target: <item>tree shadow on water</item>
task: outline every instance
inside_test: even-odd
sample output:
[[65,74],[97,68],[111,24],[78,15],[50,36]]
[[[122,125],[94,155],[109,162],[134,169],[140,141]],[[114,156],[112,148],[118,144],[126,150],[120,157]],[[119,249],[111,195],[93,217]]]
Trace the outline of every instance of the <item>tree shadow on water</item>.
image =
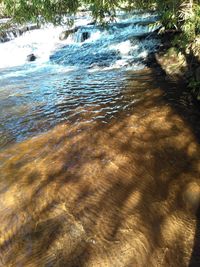
[[199,207],[196,214],[196,229],[195,233],[193,249],[192,248],[192,253],[189,265],[189,267],[196,267],[200,266],[200,207]]
[[[172,72],[171,77],[166,74],[165,70],[166,66],[160,64],[154,54],[150,60],[152,63],[152,69],[155,75],[155,77],[157,72],[159,72],[165,77],[165,81],[162,85],[162,89],[164,93],[163,97],[165,101],[171,108],[181,119],[185,123],[184,127],[188,127],[190,130],[190,132],[194,137],[196,144],[200,145],[200,108],[199,101],[196,100],[196,95],[192,93],[191,89],[187,87],[187,79],[191,78],[195,79],[195,70],[199,65],[199,60],[191,51],[188,55],[183,51],[186,61],[186,68],[182,69],[182,75],[174,77]],[[200,211],[199,206],[197,212],[192,212],[191,216],[191,220],[196,221],[196,229],[194,234],[193,247],[191,253],[191,257],[189,262],[187,266],[192,267],[200,266]],[[189,168],[192,170],[194,165],[188,162],[188,166],[186,166],[185,172],[187,172]],[[194,171],[194,177],[199,177],[198,171]],[[195,156],[197,160],[200,158],[200,154],[198,152]],[[198,190],[198,198],[197,196],[198,205],[200,205],[199,200],[199,187]],[[199,178],[195,180],[199,186]],[[169,41],[174,36],[169,37]],[[166,42],[165,37],[164,38],[164,42]],[[195,195],[195,192],[192,193]]]
[[[156,81],[162,78],[153,71],[149,74],[145,73],[128,80],[127,85],[131,94],[139,94],[143,89],[143,97],[133,105],[129,114],[121,114],[116,119],[105,125],[99,122],[93,123],[67,124],[59,125],[47,133],[24,142],[6,150],[0,154],[2,176],[0,180],[0,225],[1,229],[0,248],[0,261],[2,266],[59,266],[63,267],[106,266],[126,267],[167,266],[176,267],[188,266],[192,251],[195,228],[194,214],[188,212],[184,193],[187,189],[187,185],[194,182],[199,184],[200,164],[199,154],[200,146],[185,115],[190,111],[186,108],[184,113],[179,114],[180,110],[173,98],[170,103],[174,88],[168,86],[169,92],[165,91],[167,86],[165,81]],[[192,257],[196,258],[196,245],[199,241],[195,240]]]

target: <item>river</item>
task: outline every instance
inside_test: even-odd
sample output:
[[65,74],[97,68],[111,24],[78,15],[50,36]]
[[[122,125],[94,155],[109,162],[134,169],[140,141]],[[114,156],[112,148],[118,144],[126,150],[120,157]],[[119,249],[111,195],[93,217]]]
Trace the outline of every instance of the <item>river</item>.
[[[75,24],[81,26],[78,31],[62,42],[58,36],[65,28],[48,25],[41,29],[28,32],[6,43],[0,43],[0,111],[0,266],[59,266],[63,267],[100,266],[118,267],[175,266],[198,266],[199,223],[200,181],[199,108],[183,85],[167,79],[159,68],[147,68],[148,57],[159,47],[159,39],[154,32],[157,26],[149,26],[158,19],[157,15],[136,13],[127,15],[122,12],[118,14],[117,20],[106,28],[88,24],[92,19],[86,15],[75,19]],[[36,57],[36,61],[27,63],[27,55],[33,53]],[[83,40],[83,33],[87,33],[88,39]]]

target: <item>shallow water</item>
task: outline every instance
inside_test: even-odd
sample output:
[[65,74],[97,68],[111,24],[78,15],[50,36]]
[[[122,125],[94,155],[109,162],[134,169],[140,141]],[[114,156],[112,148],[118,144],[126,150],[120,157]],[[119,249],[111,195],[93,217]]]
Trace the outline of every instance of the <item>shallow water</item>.
[[[51,83],[48,76],[41,74],[42,76],[33,77],[29,86],[29,78],[23,78],[23,85],[18,82],[19,88],[14,91],[10,88],[10,94],[6,91],[2,90],[0,93],[1,97],[1,107],[3,110],[3,114],[1,114],[1,134],[4,138],[1,141],[1,146],[4,147],[16,141],[19,142],[28,137],[45,131],[61,122],[71,122],[78,123],[84,121],[86,122],[99,121],[106,124],[113,118],[117,118],[117,115],[126,112],[127,115],[136,102],[143,98],[143,90],[136,88],[134,91],[129,89],[129,82],[132,78],[132,74],[122,71],[104,71],[86,74],[78,70],[78,73],[70,74],[69,77],[65,72],[59,75],[51,73]],[[31,86],[34,80],[35,87]],[[38,79],[43,82],[37,83]],[[23,90],[22,86],[26,87]],[[60,79],[62,74],[62,81]]]
[[1,237],[0,241],[1,261],[2,266],[149,266],[188,266],[195,243],[196,210],[199,199],[200,151],[199,139],[196,133],[200,126],[198,121],[199,113],[187,95],[159,75],[147,70],[142,72],[127,74],[125,93],[131,95],[143,95],[136,103],[130,101],[130,111],[120,112],[107,123],[92,119],[95,106],[89,108],[83,119],[80,114],[81,122],[75,124],[71,122],[60,124],[48,132],[14,145],[0,153],[1,173],[0,189]]
[[45,63],[45,68],[39,66],[36,73],[34,64],[24,70],[24,65],[10,69],[3,69],[0,94],[1,112],[1,137],[0,170],[0,266],[72,266],[133,267],[159,266],[165,267],[199,266],[199,220],[196,216],[200,199],[200,166],[199,109],[184,88],[166,80],[157,69],[135,71],[125,68],[112,70],[91,68],[81,68],[77,71],[59,63],[56,67],[49,63]]

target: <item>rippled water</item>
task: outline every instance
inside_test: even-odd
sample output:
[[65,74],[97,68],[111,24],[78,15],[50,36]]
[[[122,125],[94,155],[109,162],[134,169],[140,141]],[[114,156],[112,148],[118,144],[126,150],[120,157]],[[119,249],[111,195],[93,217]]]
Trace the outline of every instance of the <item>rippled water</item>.
[[[0,152],[1,177],[0,182],[0,227],[1,231],[0,246],[0,265],[5,266],[67,266],[72,267],[76,266],[125,267],[130,266],[147,267],[164,266],[183,267],[199,261],[198,241],[199,225],[195,217],[199,202],[200,190],[200,148],[198,136],[199,124],[199,111],[191,102],[187,94],[173,83],[169,83],[155,71],[146,70],[135,73],[131,71],[124,76],[118,76],[112,83],[117,84],[116,79],[122,78],[120,86],[111,91],[116,98],[116,102],[108,91],[101,90],[101,85],[93,97],[86,91],[81,90],[80,95],[74,90],[70,90],[72,98],[68,96],[67,101],[68,107],[78,96],[78,107],[73,109],[77,117],[59,124],[47,132],[11,146]],[[57,104],[58,111],[54,116],[66,113],[64,101]],[[106,120],[108,115],[116,118]],[[107,86],[102,80],[102,88]]]
[[[43,72],[32,78],[24,77],[22,85],[18,81],[18,87],[13,91],[12,85],[8,95],[8,91],[2,90],[0,94],[1,98],[1,107],[4,111],[1,115],[1,133],[5,138],[3,141],[1,138],[2,145],[14,141],[20,141],[32,135],[46,130],[60,122],[70,121],[76,123],[80,121],[95,120],[100,120],[105,123],[109,123],[109,119],[116,118],[116,116],[126,110],[127,114],[136,101],[143,97],[143,92],[136,88],[130,92],[127,85],[128,74],[122,71],[115,71],[114,73],[110,71],[105,71],[85,74],[84,72],[73,73],[69,74],[64,72],[57,74],[48,71],[48,76]],[[49,81],[49,75],[51,75],[51,81]],[[38,84],[38,80],[43,81]],[[15,82],[17,83],[17,78]]]
[[[126,15],[122,14],[116,19],[119,20],[105,28],[93,25],[83,25],[90,21],[90,17],[86,16],[76,21],[76,25],[83,24],[78,31],[70,36],[64,41],[59,41],[59,34],[63,31],[64,27],[53,28],[52,26],[39,30],[35,30],[7,43],[0,44],[1,67],[0,82],[0,147],[4,147],[14,142],[18,142],[49,129],[61,122],[77,122],[87,120],[88,112],[92,115],[89,120],[101,120],[106,123],[110,119],[115,117],[118,113],[128,109],[140,97],[137,92],[131,95],[126,88],[127,70],[137,70],[145,67],[145,60],[149,53],[155,50],[160,41],[152,33],[157,26],[150,27],[149,24],[157,20],[157,15],[145,14]],[[26,56],[30,53],[34,53],[38,57],[34,63],[26,63]],[[89,39],[81,41],[84,32],[89,33]]]
[[[75,44],[71,39],[61,46],[56,44],[47,57],[39,57],[35,63],[25,63],[24,56],[12,66],[1,68],[0,81],[0,222],[0,266],[66,267],[114,267],[170,267],[199,266],[199,244],[200,162],[200,135],[199,108],[185,88],[167,80],[157,68],[145,69],[145,56],[156,48],[154,36],[135,37],[135,29],[141,31],[141,27],[130,28],[130,18],[128,18],[128,40],[115,33],[101,32],[102,37],[94,32],[96,38]],[[99,37],[106,42],[101,47]],[[10,45],[20,50],[14,41]],[[150,17],[143,15],[140,21]],[[95,43],[98,50],[95,54]],[[39,56],[41,51],[36,49]]]

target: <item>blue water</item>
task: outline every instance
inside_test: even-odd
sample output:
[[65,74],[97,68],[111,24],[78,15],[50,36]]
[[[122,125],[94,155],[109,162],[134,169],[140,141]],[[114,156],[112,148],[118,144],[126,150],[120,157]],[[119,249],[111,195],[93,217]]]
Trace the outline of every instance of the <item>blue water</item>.
[[[148,55],[156,50],[159,44],[159,40],[154,33],[156,26],[151,26],[147,24],[157,20],[157,15],[142,14],[128,15],[122,14],[117,21],[106,28],[92,25],[83,26],[65,41],[59,41],[59,35],[64,28],[49,27],[27,33],[23,36],[4,44],[0,44],[0,55],[6,55],[0,65],[1,69],[0,76],[0,149],[15,142],[19,142],[30,137],[46,131],[57,124],[63,122],[77,123],[81,121],[101,120],[104,124],[121,112],[130,108],[137,100],[136,94],[128,92],[127,81],[130,71],[138,70],[145,68]],[[34,53],[37,57],[36,61],[31,63],[26,61],[27,53]],[[83,42],[82,37],[83,32],[88,32],[89,38]],[[46,38],[50,35],[50,39]]]

